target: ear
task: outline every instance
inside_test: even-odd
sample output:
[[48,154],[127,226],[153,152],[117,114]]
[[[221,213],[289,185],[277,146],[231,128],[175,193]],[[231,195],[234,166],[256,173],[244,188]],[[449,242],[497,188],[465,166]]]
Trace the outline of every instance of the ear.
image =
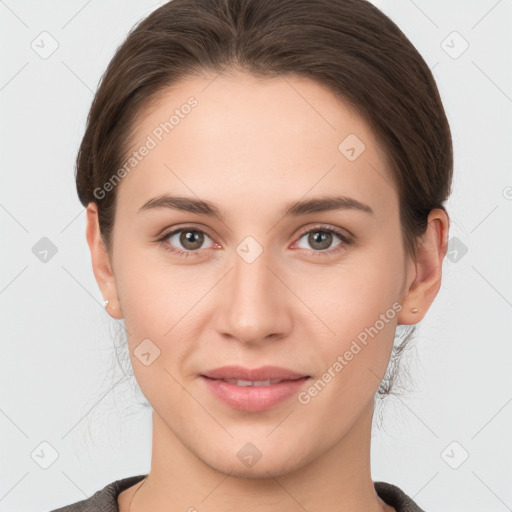
[[[447,251],[449,226],[449,220],[445,212],[439,208],[432,209],[428,217],[428,226],[417,247],[417,256],[415,261],[409,262],[407,281],[401,302],[403,308],[397,316],[398,324],[409,325],[419,322],[425,315],[440,289],[442,273],[442,263]],[[417,308],[419,312],[413,313],[410,309]]]
[[90,249],[93,271],[98,285],[104,298],[109,300],[106,310],[113,318],[122,319],[123,317],[118,299],[115,278],[112,269],[109,255],[101,237],[99,225],[97,204],[90,202],[86,208],[86,218],[87,222],[86,233],[86,238]]

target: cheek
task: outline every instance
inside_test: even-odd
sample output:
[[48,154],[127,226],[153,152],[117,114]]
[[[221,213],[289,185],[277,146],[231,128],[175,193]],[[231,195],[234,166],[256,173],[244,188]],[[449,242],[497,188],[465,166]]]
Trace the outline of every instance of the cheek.
[[[180,392],[172,375],[181,381],[180,372],[191,353],[197,350],[197,341],[204,326],[201,299],[219,278],[210,273],[194,271],[194,267],[185,265],[173,265],[168,261],[164,250],[133,248],[123,247],[119,244],[118,260],[116,262],[116,285],[126,327],[126,334],[133,370],[142,391],[151,403],[158,399],[164,386],[168,392]],[[150,365],[143,364],[150,359]],[[149,352],[149,356],[141,355]]]
[[164,249],[148,245],[147,249],[139,246],[130,247],[119,243],[116,263],[116,285],[118,294],[127,328],[130,332],[145,336],[152,334],[157,338],[162,338],[177,321],[200,300],[202,290],[207,284],[198,272],[194,272],[190,266],[184,265],[174,265],[167,259]]
[[329,291],[321,294],[313,293],[308,296],[312,299],[311,307],[329,328],[330,333],[320,335],[315,342],[325,368],[338,375],[345,375],[340,379],[336,379],[339,385],[366,388],[370,391],[378,386],[388,364],[394,339],[398,314],[402,307],[399,301],[403,276],[401,254],[392,243],[387,243],[384,237],[380,242],[375,242],[370,249],[358,252],[353,264],[348,262],[323,280],[323,288],[316,288]]

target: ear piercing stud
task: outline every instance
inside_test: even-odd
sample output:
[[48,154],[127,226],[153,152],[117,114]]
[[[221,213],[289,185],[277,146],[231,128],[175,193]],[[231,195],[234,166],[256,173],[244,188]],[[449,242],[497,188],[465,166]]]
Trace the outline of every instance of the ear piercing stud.
[[[107,299],[103,301],[103,302],[105,309],[107,308],[109,304],[109,300]],[[115,306],[113,305],[111,306],[110,307],[111,310],[115,310]]]

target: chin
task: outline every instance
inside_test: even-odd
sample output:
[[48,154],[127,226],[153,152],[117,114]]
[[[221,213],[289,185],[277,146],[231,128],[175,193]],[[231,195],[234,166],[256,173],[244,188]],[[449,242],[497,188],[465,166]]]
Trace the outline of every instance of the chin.
[[237,453],[232,454],[218,454],[211,460],[203,458],[198,455],[207,466],[216,471],[233,477],[245,479],[267,479],[273,477],[277,477],[289,474],[302,467],[307,461],[303,459],[297,459],[297,453],[287,453],[283,450],[280,454],[277,460],[275,455],[265,458],[264,453],[252,466],[244,464]]

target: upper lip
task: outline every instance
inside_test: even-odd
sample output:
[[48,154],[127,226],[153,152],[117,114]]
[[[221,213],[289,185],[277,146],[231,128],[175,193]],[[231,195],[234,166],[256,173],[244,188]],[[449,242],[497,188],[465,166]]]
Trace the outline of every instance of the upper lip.
[[308,375],[295,372],[285,368],[274,366],[265,366],[253,369],[247,368],[240,366],[233,365],[229,366],[225,366],[206,371],[201,375],[215,379],[235,379],[251,381],[263,381],[272,379],[293,380],[305,377],[309,377]]

